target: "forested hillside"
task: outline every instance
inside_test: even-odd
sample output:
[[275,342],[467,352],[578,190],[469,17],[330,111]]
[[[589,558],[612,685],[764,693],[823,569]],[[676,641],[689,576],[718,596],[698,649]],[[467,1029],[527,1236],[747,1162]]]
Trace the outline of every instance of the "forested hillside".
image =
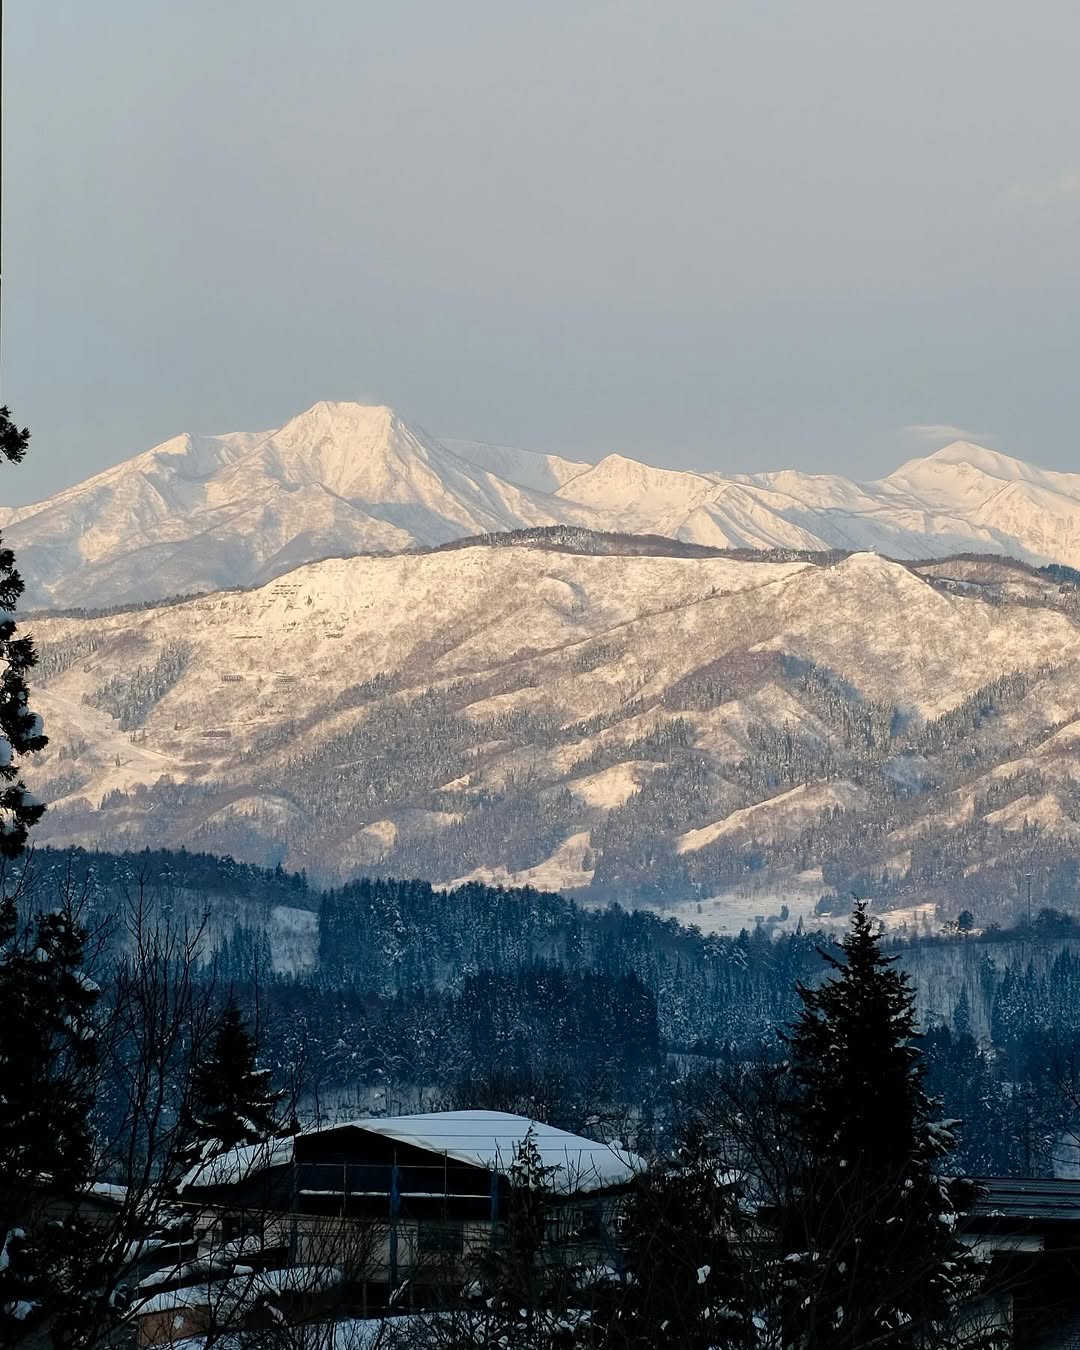
[[[28,908],[60,894],[77,895],[95,924],[110,920],[110,941],[123,947],[134,906],[153,922],[205,927],[203,974],[259,1011],[267,1052],[282,1081],[302,1067],[308,1108],[328,1117],[467,1097],[516,1110],[530,1100],[544,1104],[543,1116],[573,1129],[602,1117],[651,1135],[672,1126],[696,1080],[743,1060],[783,1053],[779,1034],[797,1011],[796,983],[817,981],[834,940],[828,933],[780,932],[774,921],[730,938],[702,933],[644,910],[586,909],[555,893],[469,884],[443,892],[419,881],[363,880],[325,892],[301,878],[206,855],[161,852],[121,855],[42,849],[9,871]],[[1080,1121],[1080,930],[1069,916],[1044,909],[1028,927],[894,940],[891,949],[914,979],[935,1088],[948,1114],[966,1121],[956,1164],[978,1172],[1048,1171],[1068,1160],[1070,1132]]]
[[882,905],[972,908],[983,922],[1011,923],[1030,876],[1035,906],[1076,904],[1080,798],[1071,766],[1080,722],[1080,590],[1073,572],[972,556],[904,565],[870,554],[674,555],[615,535],[545,531],[405,557],[340,559],[298,570],[267,587],[126,612],[32,621],[42,656],[39,695],[54,738],[34,772],[34,789],[51,805],[38,833],[42,843],[205,849],[309,874],[324,886],[367,874],[557,889],[596,904],[644,902],[728,936],[785,905],[808,920],[856,890]]

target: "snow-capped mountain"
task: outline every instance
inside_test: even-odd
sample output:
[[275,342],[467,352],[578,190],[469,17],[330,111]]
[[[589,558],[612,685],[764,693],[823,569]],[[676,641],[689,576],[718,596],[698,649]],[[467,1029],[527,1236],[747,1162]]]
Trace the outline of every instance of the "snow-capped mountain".
[[51,805],[35,835],[39,843],[200,848],[334,879],[363,872],[573,888],[587,897],[690,905],[683,917],[714,927],[849,888],[908,904],[947,898],[953,910],[978,885],[1004,894],[1024,868],[1067,872],[1080,837],[1075,748],[1080,741],[1080,588],[1021,563],[988,559],[905,565],[865,551],[831,563],[634,554],[634,548],[596,553],[581,545],[490,542],[431,552],[321,560],[257,588],[95,617],[37,617],[27,624],[42,653],[33,691],[51,738],[31,785]]
[[784,471],[732,476],[657,469],[615,454],[558,488],[557,496],[586,506],[609,519],[609,528],[656,533],[720,548],[874,549],[898,558],[918,558],[967,551],[1009,554],[1039,564],[1054,562],[1080,567],[1080,475],[1044,471],[1002,454],[959,441],[923,458],[913,460],[882,480],[860,483],[838,476]]
[[442,446],[385,407],[319,403],[275,431],[202,437],[183,434],[41,503],[0,513],[5,541],[15,548],[27,586],[26,605],[110,605],[258,582],[317,558],[368,551],[390,552],[493,531],[555,523],[595,524],[590,512],[497,475]]
[[440,443],[475,466],[485,469],[506,480],[537,491],[553,493],[593,467],[591,462],[567,459],[561,456],[474,441],[443,438]]
[[177,437],[36,505],[0,511],[0,524],[27,580],[27,606],[114,605],[265,581],[303,562],[364,552],[394,552],[499,531],[560,524],[670,537],[716,548],[874,549],[899,559],[937,556],[964,551],[1004,553],[1039,564],[1058,562],[1080,568],[1080,475],[1044,471],[997,452],[960,442],[908,463],[881,481],[858,483],[839,476],[782,471],[731,476],[658,468],[613,453],[596,463],[467,441],[440,442],[411,426],[389,408],[321,402],[273,432]]

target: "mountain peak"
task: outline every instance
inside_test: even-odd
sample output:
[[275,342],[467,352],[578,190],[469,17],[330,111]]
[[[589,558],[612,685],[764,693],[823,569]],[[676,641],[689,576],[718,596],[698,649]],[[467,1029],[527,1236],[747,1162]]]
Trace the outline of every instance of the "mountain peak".
[[882,481],[883,486],[919,497],[936,506],[970,504],[1000,490],[1007,485],[1025,486],[1025,490],[1038,489],[1075,499],[1080,497],[1080,475],[1044,470],[1004,453],[966,441],[955,441],[927,456],[911,459]]
[[658,467],[616,452],[593,464],[492,445],[436,440],[385,405],[321,399],[273,431],[204,436],[182,434],[43,502],[0,513],[28,581],[28,604],[115,603],[253,582],[318,557],[437,544],[485,533],[558,525],[659,534],[694,543],[726,548],[879,549],[892,557],[924,557],[959,551],[1006,552],[1031,561],[1080,565],[1080,474],[1052,473],[971,442],[957,441],[909,462],[880,482],[858,484],[834,475],[777,474],[736,475]]
[[908,480],[922,472],[928,471],[937,474],[952,467],[973,469],[990,477],[1012,479],[1028,476],[1031,471],[1022,461],[972,442],[959,440],[950,443],[929,454],[916,456],[906,461],[884,479],[886,483],[901,479]]
[[316,484],[348,499],[366,498],[373,502],[401,499],[395,486],[401,479],[430,474],[432,462],[448,453],[402,419],[390,406],[321,401],[289,421],[266,440],[258,456],[263,467],[283,481]]
[[920,461],[913,462],[969,466],[994,477],[1013,479],[1030,477],[1033,472],[1030,466],[1018,459],[973,442],[959,440],[950,443]]
[[320,400],[304,411],[291,418],[275,434],[276,438],[295,433],[306,437],[338,431],[349,435],[384,432],[393,424],[400,421],[394,409],[386,405],[366,405],[354,402]]
[[610,453],[559,490],[559,496],[587,506],[592,509],[618,513],[622,528],[634,528],[633,522],[666,511],[685,509],[716,489],[714,483],[693,471],[666,469],[644,463],[617,453]]

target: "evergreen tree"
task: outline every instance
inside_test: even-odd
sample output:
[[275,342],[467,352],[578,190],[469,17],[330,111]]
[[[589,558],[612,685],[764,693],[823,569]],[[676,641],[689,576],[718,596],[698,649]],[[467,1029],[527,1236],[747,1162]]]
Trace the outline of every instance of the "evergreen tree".
[[958,1037],[971,1035],[971,1008],[966,986],[961,991],[960,996],[954,1008],[953,1019],[953,1027]]
[[486,1295],[482,1319],[485,1344],[521,1346],[527,1348],[560,1344],[552,1335],[553,1325],[559,1322],[567,1290],[546,1277],[561,1272],[547,1270],[542,1256],[551,1208],[551,1184],[559,1168],[545,1164],[537,1144],[535,1128],[531,1126],[518,1145],[505,1177],[509,1184],[508,1207],[499,1244],[484,1254],[479,1271]]
[[93,1235],[75,1215],[45,1222],[49,1200],[71,1201],[88,1186],[94,1174],[94,1141],[90,1123],[97,1073],[95,1010],[99,989],[82,971],[86,933],[68,905],[21,926],[11,896],[0,902],[0,1248],[0,1344],[17,1344],[45,1318],[51,1322],[55,1341],[79,1297],[76,1268],[93,1246]]
[[[0,729],[0,858],[17,857],[25,845],[29,828],[39,819],[45,807],[34,799],[20,775],[19,758],[44,747],[47,742],[40,717],[29,710],[26,676],[37,660],[31,639],[16,637],[16,623],[13,615],[24,587],[11,550],[0,545]],[[25,455],[30,433],[13,423],[7,407],[0,407],[0,456],[12,463],[19,463]]]
[[[86,933],[69,905],[37,918],[32,925],[20,924],[14,894],[0,895],[0,1338],[9,1343],[21,1339],[49,1309],[61,1308],[69,1287],[71,1222],[41,1223],[41,1207],[46,1194],[72,1195],[89,1184],[94,1143],[89,1122],[97,1061],[93,1013],[99,990],[82,972]],[[24,588],[11,548],[0,546],[0,859],[15,859],[24,849],[29,829],[44,812],[21,778],[21,759],[47,745],[40,716],[29,710],[27,676],[37,660],[31,639],[16,636],[15,610]],[[6,406],[0,408],[0,458],[17,465],[25,457],[30,432],[14,423]]]
[[923,1059],[916,1045],[914,998],[908,979],[881,950],[864,902],[858,902],[839,959],[823,952],[833,971],[820,988],[797,987],[803,1009],[788,1039],[792,1096],[787,1108],[795,1150],[789,1186],[779,1212],[780,1316],[795,1345],[842,1347],[918,1347],[949,1344],[954,1312],[971,1287],[972,1267],[956,1231],[958,1214],[973,1198],[969,1182],[939,1175],[940,1164],[954,1143],[950,1123],[934,1123],[934,1104],[925,1092]]
[[740,1269],[739,1235],[745,1232],[744,1216],[740,1212],[736,1179],[700,1121],[694,1121],[674,1160],[657,1165],[638,1179],[626,1214],[623,1236],[627,1277],[606,1317],[594,1315],[594,1321],[605,1328],[604,1344],[632,1350],[715,1350],[719,1347],[752,1345],[754,1341],[745,1269]]
[[222,1013],[209,1054],[195,1069],[188,1108],[189,1155],[193,1163],[238,1146],[255,1144],[281,1137],[287,1132],[277,1113],[284,1095],[270,1087],[270,1071],[257,1066],[255,1039],[246,1020],[231,998]]

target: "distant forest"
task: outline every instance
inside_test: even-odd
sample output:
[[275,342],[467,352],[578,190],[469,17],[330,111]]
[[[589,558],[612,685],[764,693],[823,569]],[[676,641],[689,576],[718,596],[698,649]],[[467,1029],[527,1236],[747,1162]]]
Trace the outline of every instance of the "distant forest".
[[[779,933],[763,925],[732,938],[709,936],[643,910],[585,908],[555,893],[469,884],[444,893],[421,881],[365,880],[322,892],[297,876],[201,854],[158,852],[122,855],[43,849],[7,869],[29,911],[62,894],[78,896],[96,928],[105,923],[108,942],[124,944],[124,912],[140,904],[159,922],[196,926],[208,916],[204,976],[247,1007],[260,1025],[264,1055],[282,1083],[302,1072],[308,1107],[323,1119],[404,1105],[464,1102],[526,1112],[571,1129],[612,1130],[650,1147],[672,1130],[696,1092],[732,1064],[785,1052],[780,1034],[797,1012],[796,982],[819,980],[833,939],[824,933]],[[1073,1153],[1072,1131],[1080,1132],[1080,925],[1068,914],[1043,909],[1028,925],[976,934],[959,930],[891,945],[919,988],[932,1088],[946,1116],[965,1122],[954,1165],[977,1174],[1050,1173]],[[275,972],[275,948],[282,926],[307,913],[312,930],[310,962]]]

